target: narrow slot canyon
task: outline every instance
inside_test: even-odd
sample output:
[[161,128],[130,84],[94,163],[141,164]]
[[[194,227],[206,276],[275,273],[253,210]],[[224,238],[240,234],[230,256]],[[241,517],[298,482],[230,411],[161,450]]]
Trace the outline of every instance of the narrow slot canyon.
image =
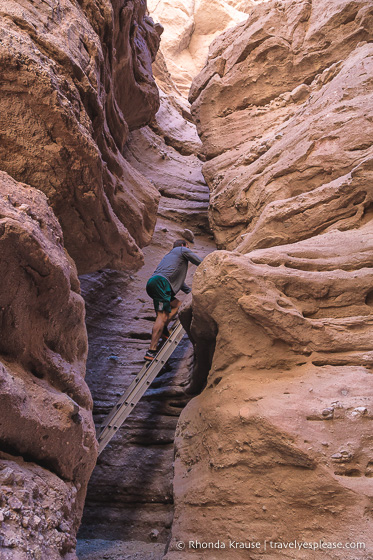
[[[311,560],[373,560],[372,314],[373,252],[373,0],[130,0],[6,0],[0,16],[0,560]],[[186,334],[122,426],[99,455],[97,434],[111,411],[144,366],[156,314],[145,285],[176,239],[183,239],[203,262],[197,267],[190,263],[186,280],[193,292],[176,294],[183,302],[178,316]]]
[[[149,344],[155,314],[152,301],[146,293],[145,286],[160,260],[170,250],[175,239],[184,238],[192,250],[202,259],[215,248],[207,217],[209,191],[201,172],[202,162],[198,157],[201,147],[195,128],[170,102],[168,97],[164,97],[154,125],[131,134],[126,151],[126,158],[133,166],[155,184],[161,194],[157,221],[151,243],[144,250],[145,264],[136,274],[107,270],[80,277],[82,291],[86,304],[89,350],[86,379],[93,396],[95,424],[99,425],[142,367],[144,356]],[[79,559],[118,558],[163,558],[166,544],[170,536],[173,517],[173,471],[175,430],[180,412],[193,395],[193,345],[185,334],[183,340],[126,421],[99,457],[89,485],[78,545]],[[186,283],[191,286],[195,267],[190,264]],[[189,297],[181,292],[177,297],[185,301]],[[182,99],[184,116],[188,102]],[[177,135],[173,144],[170,129]],[[163,139],[168,136],[168,145]]]
[[[144,250],[145,265],[135,274],[107,270],[79,278],[86,306],[89,349],[86,380],[93,396],[95,423],[98,427],[143,364],[143,357],[149,344],[154,315],[153,305],[145,291],[146,282],[176,238],[186,239],[194,252],[202,259],[216,248],[208,219],[209,190],[202,173],[202,166],[205,159],[187,98],[192,81],[207,55],[208,44],[222,27],[232,25],[233,19],[224,11],[207,34],[203,29],[196,50],[196,61],[189,54],[183,62],[190,72],[182,72],[179,66],[174,66],[177,35],[190,33],[189,41],[198,37],[198,30],[189,30],[191,12],[184,22],[184,26],[176,26],[164,43],[165,53],[160,49],[153,67],[160,90],[160,108],[150,125],[130,134],[124,153],[126,160],[155,186],[161,195],[158,207],[158,215],[151,243]],[[175,431],[180,412],[205,382],[193,378],[193,346],[186,334],[183,340],[125,423],[99,458],[89,485],[77,548],[80,559],[123,558],[163,558],[170,537],[173,517],[173,472]],[[149,1],[148,7],[155,22],[159,13],[167,35],[170,19],[166,12],[169,6]],[[191,285],[195,267],[190,265],[186,283]],[[242,19],[245,15],[237,11],[236,18]],[[184,49],[183,58],[189,49]]]

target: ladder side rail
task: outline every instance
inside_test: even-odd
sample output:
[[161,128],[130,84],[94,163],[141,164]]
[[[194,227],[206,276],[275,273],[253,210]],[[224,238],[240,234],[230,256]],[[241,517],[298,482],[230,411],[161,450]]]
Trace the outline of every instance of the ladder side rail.
[[117,411],[120,407],[126,401],[128,397],[139,383],[146,373],[149,364],[145,364],[142,368],[138,374],[136,374],[135,378],[128,387],[115,404],[111,409],[109,413],[105,418],[103,422],[99,428],[102,431],[115,415]]
[[[105,418],[103,422],[99,428],[101,434],[105,427],[110,423],[116,412],[120,407],[128,398],[128,397],[139,383],[143,377],[147,374],[149,368],[149,364],[145,364],[126,390],[116,403],[109,413]],[[165,342],[160,350],[156,356],[156,358],[166,349],[167,345],[172,343],[180,327],[182,328],[180,321],[178,321],[176,325],[172,330],[170,338]]]
[[[116,431],[124,421],[123,414],[125,416],[127,408],[130,412],[134,407],[132,403],[136,400],[135,405],[139,401],[141,397],[145,392],[175,349],[183,337],[185,333],[184,329],[180,329],[177,338],[173,340],[173,344],[169,345],[165,352],[152,362],[149,367],[147,376],[142,379],[136,386],[129,396],[125,403],[122,404],[115,412],[109,424],[105,426],[105,427],[99,435],[97,440],[101,443],[104,439],[106,440],[109,432],[113,433],[109,439],[109,441]],[[136,401],[137,394],[139,396]]]
[[113,424],[117,424],[119,418],[122,410],[131,405],[135,396],[138,393],[144,394],[146,390],[149,386],[178,345],[185,333],[186,332],[182,329],[177,336],[163,353],[151,363],[148,369],[147,375],[140,380],[129,394],[125,402],[121,404],[121,406],[115,410],[110,420],[105,426],[99,435],[98,439],[101,440],[103,435],[107,430],[112,428]]
[[163,364],[158,364],[160,368],[154,368],[154,369],[150,377],[144,381],[141,387],[137,387],[137,391],[134,391],[128,400],[128,402],[121,407],[112,422],[111,426],[100,435],[99,444],[99,455],[102,451],[115,435],[143,396],[159,372]]
[[185,334],[185,331],[180,323],[173,329],[170,339],[168,339],[150,365],[145,366],[145,371],[141,370],[140,374],[137,375],[135,380],[120,400],[121,402],[116,404],[102,426],[102,430],[98,437],[99,443],[99,452],[100,454],[124,422],[150,385],[176,348]]

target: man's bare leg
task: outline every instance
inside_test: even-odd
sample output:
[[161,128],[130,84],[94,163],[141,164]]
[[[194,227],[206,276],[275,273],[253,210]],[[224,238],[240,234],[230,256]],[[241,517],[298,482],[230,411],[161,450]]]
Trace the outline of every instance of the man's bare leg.
[[153,325],[151,342],[149,350],[155,351],[156,349],[164,328],[168,323],[170,314],[165,311],[157,311],[157,316],[154,325]]
[[167,319],[166,326],[175,318],[176,315],[182,302],[176,298],[170,302],[171,307],[171,311],[169,314],[168,321]]
[[176,298],[170,302],[171,308],[170,314],[165,311],[157,311],[157,314],[155,322],[153,326],[151,342],[149,350],[153,351],[157,349],[158,343],[162,335],[163,330],[170,322],[176,315],[181,304],[181,301]]

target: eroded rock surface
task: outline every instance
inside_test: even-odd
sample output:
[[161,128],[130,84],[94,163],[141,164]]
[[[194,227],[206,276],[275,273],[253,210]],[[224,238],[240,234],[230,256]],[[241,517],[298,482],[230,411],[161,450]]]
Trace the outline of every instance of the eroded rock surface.
[[180,106],[174,97],[161,93],[161,107],[151,125],[131,133],[125,153],[126,158],[131,164],[135,168],[155,185],[161,194],[158,212],[159,217],[172,221],[182,227],[187,227],[202,232],[210,232],[207,213],[209,198],[209,191],[201,171],[202,163],[198,156],[201,150],[201,143],[196,132],[195,126],[185,119]]
[[165,29],[162,38],[161,54],[166,60],[167,66],[177,91],[183,96],[187,97],[192,80],[203,67],[206,61],[209,47],[214,38],[228,28],[246,19],[248,9],[255,3],[251,0],[243,2],[236,0],[186,0],[178,0],[174,1],[166,0],[148,0],[149,12],[155,20],[160,22]]
[[[206,389],[183,410],[178,426],[174,489],[176,506],[172,540],[166,559],[178,559],[192,556],[216,559],[216,549],[189,550],[188,541],[260,541],[260,550],[229,549],[229,558],[310,559],[310,549],[268,548],[268,542],[342,542],[343,550],[323,549],[325,559],[373,559],[370,529],[372,518],[372,468],[371,423],[373,418],[372,385],[372,285],[373,265],[372,196],[373,162],[372,139],[372,3],[367,1],[323,3],[317,0],[310,2],[270,2],[253,7],[247,22],[225,32],[212,46],[207,66],[194,81],[190,98],[207,160],[203,172],[211,191],[210,223],[220,247],[232,250],[211,254],[196,273],[193,291],[193,307],[184,309],[184,320],[195,343],[197,362],[195,384]],[[347,548],[346,543],[364,542],[365,549]],[[188,544],[183,552],[177,551],[180,540]]]
[[147,124],[153,117],[159,106],[158,90],[152,75],[151,65],[158,48],[160,30],[145,13],[147,4],[139,0],[134,2],[102,0],[76,3],[64,0],[36,5],[32,2],[3,1],[1,15],[1,99],[0,124],[2,140],[0,146],[1,167],[17,180],[37,188],[46,194],[62,226],[68,251],[75,261],[80,272],[92,271],[104,266],[126,269],[138,268],[143,263],[140,248],[150,241],[155,222],[158,194],[152,185],[126,162],[122,153],[129,131]]
[[74,558],[75,536],[81,518],[87,483],[96,460],[96,443],[91,411],[92,399],[84,380],[87,351],[87,338],[84,320],[85,313],[75,266],[64,249],[62,230],[43,193],[15,181],[5,173],[0,172],[0,271],[2,282],[0,297],[0,320],[1,326],[0,349],[0,477],[1,557],[5,560],[25,560],[31,558]]
[[[371,424],[373,419],[373,404],[371,394],[373,355],[371,350],[372,316],[372,223],[354,232],[333,232],[296,244],[255,251],[245,255],[223,251],[209,256],[196,274],[193,290],[193,318],[191,329],[198,354],[206,354],[208,345],[216,345],[206,389],[185,408],[179,421],[174,484],[177,504],[171,548],[167,558],[179,558],[175,548],[177,541],[199,540],[216,541],[216,535],[226,542],[231,538],[239,541],[258,540],[263,554],[264,541],[283,542],[300,541],[363,542],[367,548],[358,555],[356,550],[322,551],[326,558],[371,558],[372,472]],[[294,558],[294,553],[273,549],[268,557]],[[309,549],[296,552],[295,558],[309,558]],[[243,558],[247,552],[233,550],[233,557]],[[215,558],[214,552],[204,551],[208,558]],[[258,550],[251,558],[262,557]]]
[[299,2],[265,3],[256,7],[249,16],[247,23],[227,32],[212,45],[207,66],[194,82],[190,98],[208,162],[202,169],[211,191],[211,220],[218,246],[230,249],[239,246],[241,235],[245,235],[244,250],[296,241],[319,233],[344,222],[347,228],[358,223],[361,215],[370,203],[369,187],[364,182],[365,171],[359,168],[372,153],[372,87],[370,77],[372,73],[372,5],[365,1],[328,3],[328,11],[322,2]]

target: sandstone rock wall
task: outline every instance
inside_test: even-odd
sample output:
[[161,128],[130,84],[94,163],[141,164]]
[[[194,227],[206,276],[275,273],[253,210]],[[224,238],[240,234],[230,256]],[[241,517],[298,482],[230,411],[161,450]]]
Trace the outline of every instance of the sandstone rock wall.
[[32,2],[3,2],[1,26],[1,94],[0,129],[2,138],[0,156],[2,169],[18,180],[37,188],[46,194],[63,228],[67,248],[82,273],[105,266],[132,269],[141,265],[142,256],[139,248],[149,242],[154,227],[158,196],[156,190],[125,161],[122,153],[129,131],[147,124],[159,107],[158,91],[152,76],[151,64],[159,44],[160,26],[155,27],[151,19],[145,15],[145,2],[121,0],[83,1],[76,3],[65,0],[36,5]]
[[183,96],[187,97],[192,80],[203,67],[206,61],[209,47],[214,38],[228,28],[247,18],[246,11],[255,3],[251,0],[241,2],[237,0],[189,0],[185,1],[149,0],[148,7],[151,15],[164,26],[165,30],[162,39],[161,53],[157,58],[164,56],[167,62],[168,69],[178,92]]
[[0,176],[0,271],[2,282],[0,297],[0,407],[1,411],[0,428],[0,521],[1,527],[0,558],[23,560],[33,558],[74,558],[75,536],[82,512],[87,483],[95,462],[96,454],[96,441],[91,412],[92,398],[84,380],[87,349],[87,338],[84,320],[84,303],[81,296],[75,266],[64,250],[61,227],[48,205],[45,194],[17,182],[1,171]]
[[84,303],[77,274],[106,266],[132,270],[140,267],[144,259],[140,248],[149,242],[154,228],[159,195],[155,187],[123,158],[124,146],[130,131],[145,125],[153,118],[159,106],[158,90],[152,75],[151,65],[158,48],[161,29],[146,14],[146,4],[140,0],[87,1],[75,2],[1,2],[0,47],[0,136],[0,271],[2,280],[0,294],[0,555],[3,560],[56,559],[75,560],[76,534],[81,518],[88,480],[95,463],[97,453],[90,392],[84,380],[87,355]]
[[209,199],[209,191],[202,173],[202,161],[200,160],[201,144],[194,125],[185,118],[188,112],[187,105],[183,106],[176,102],[176,98],[171,95],[166,95],[161,91],[161,106],[153,121],[146,127],[131,133],[125,152],[125,156],[132,166],[149,179],[162,195],[159,203],[158,216],[170,220],[181,228],[190,228],[198,233],[205,232],[210,232],[207,212]]
[[172,541],[166,559],[190,557],[217,558],[215,549],[178,552],[177,541],[259,541],[260,550],[229,550],[231,558],[310,558],[310,550],[264,549],[264,542],[323,542],[365,543],[365,551],[323,549],[323,557],[330,559],[373,559],[370,526],[372,519],[372,467],[371,424],[373,416],[372,387],[372,178],[372,3],[367,1],[313,2],[270,2],[253,7],[246,23],[224,33],[211,47],[208,64],[193,83],[190,98],[207,160],[203,172],[211,191],[210,222],[219,246],[225,249],[206,258],[194,277],[192,321],[188,309],[184,319],[194,340],[198,359],[194,381],[206,389],[183,410],[178,427],[174,487],[176,507]]
[[[371,349],[372,228],[368,225],[353,233],[335,231],[310,240],[271,249],[258,250],[244,255],[222,251],[205,258],[202,271],[197,271],[194,284],[192,333],[199,355],[206,354],[210,344],[215,346],[206,389],[183,410],[178,428],[174,485],[177,502],[171,550],[175,548],[175,541],[195,539],[207,541],[235,539],[260,541],[262,554],[265,541],[283,542],[323,540],[329,542],[363,542],[367,546],[362,558],[369,558],[372,545],[370,531],[372,508],[371,481],[373,460],[371,444],[372,400],[371,395],[373,355]],[[322,551],[327,558],[359,558],[354,550],[343,550],[343,557],[337,551]],[[296,558],[308,558],[309,551],[298,551]],[[283,550],[276,553],[282,558],[295,558]],[[234,557],[243,558],[246,552],[236,550]],[[206,376],[207,372],[200,367],[196,374]]]
[[[295,241],[324,231],[342,221],[349,227],[369,205],[371,196],[362,182],[358,168],[371,154],[372,134],[371,119],[372,23],[371,4],[365,1],[330,4],[327,11],[321,2],[267,3],[257,6],[249,16],[248,22],[227,33],[212,45],[207,66],[194,82],[189,98],[208,161],[203,171],[211,191],[211,221],[218,245],[225,248],[236,248],[241,240],[240,235],[245,236],[244,250]],[[338,189],[345,195],[333,203],[328,197]],[[299,209],[290,217],[284,209],[285,204],[289,212],[291,206]],[[350,201],[344,209],[345,198]]]

